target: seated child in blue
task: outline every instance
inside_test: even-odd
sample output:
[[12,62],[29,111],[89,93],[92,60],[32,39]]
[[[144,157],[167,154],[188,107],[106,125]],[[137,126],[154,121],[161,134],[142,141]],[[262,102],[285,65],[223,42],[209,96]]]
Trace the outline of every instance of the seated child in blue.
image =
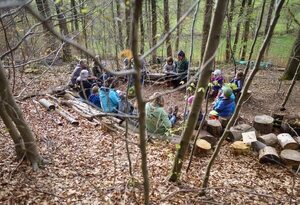
[[99,93],[99,88],[98,86],[94,86],[92,89],[92,93],[89,98],[89,101],[95,105],[96,106],[100,108],[101,108]]
[[120,99],[118,94],[114,89],[106,87],[101,87],[100,90],[99,97],[100,95],[101,108],[102,108],[104,112],[109,113],[117,113],[118,109],[118,107]]
[[222,89],[222,94],[218,98],[215,103],[213,107],[213,111],[210,112],[210,118],[215,118],[222,117],[226,118],[231,117],[235,109],[236,104],[235,103],[235,98],[233,94],[233,92],[231,88],[227,86],[223,86]]

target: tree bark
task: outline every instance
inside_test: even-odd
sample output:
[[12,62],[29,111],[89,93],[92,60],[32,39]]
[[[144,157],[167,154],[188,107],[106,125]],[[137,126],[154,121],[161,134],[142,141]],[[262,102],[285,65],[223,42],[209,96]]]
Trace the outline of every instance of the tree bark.
[[267,18],[265,28],[264,35],[266,35],[270,26],[270,24],[272,16],[273,10],[274,10],[275,0],[271,0],[270,2]]
[[[0,116],[2,119],[9,133],[12,138],[15,145],[15,149],[18,159],[22,158],[23,157],[25,153],[25,149],[23,141],[21,136],[15,125],[10,117],[6,111],[4,104],[5,103],[1,103],[0,106]],[[2,101],[1,98],[0,100]]]
[[[287,65],[287,67],[283,75],[283,80],[292,80],[294,75],[296,72],[298,65],[300,62],[300,28],[298,31],[297,37],[295,41],[291,52],[289,61]],[[298,72],[295,79],[298,80],[300,80],[300,72]]]
[[26,158],[30,161],[32,165],[34,170],[37,170],[39,166],[42,162],[42,158],[39,153],[36,144],[35,139],[32,132],[30,128],[26,122],[21,111],[15,101],[12,95],[10,87],[8,81],[5,76],[4,70],[3,69],[1,61],[0,63],[0,80],[1,84],[0,89],[0,96],[3,103],[8,114],[12,120],[18,130],[18,131],[21,136],[25,146],[26,156]]
[[237,46],[239,38],[240,31],[240,27],[242,22],[242,17],[244,12],[246,1],[247,0],[242,0],[242,5],[241,3],[240,11],[238,16],[238,20],[236,28],[235,36],[233,46],[233,54],[231,54],[235,56]]
[[[118,43],[119,45],[121,50],[125,49],[124,48],[124,44],[123,43],[124,39],[123,38],[122,25],[120,20],[117,20],[118,36]],[[121,19],[121,15],[120,2],[119,0],[116,0],[116,6],[117,18],[120,19]]]
[[183,162],[185,154],[187,149],[192,135],[196,125],[196,122],[198,118],[202,102],[205,95],[205,91],[207,87],[211,74],[213,66],[213,61],[218,45],[219,45],[220,35],[227,6],[228,0],[224,0],[222,1],[218,1],[210,30],[204,58],[200,68],[201,69],[199,78],[196,89],[195,96],[192,106],[192,108],[187,121],[186,126],[182,134],[182,137],[180,143],[180,147],[176,154],[175,160],[173,165],[172,174],[169,180],[175,182],[180,175]]
[[[179,49],[179,41],[181,28],[180,25],[178,25],[176,33],[175,49],[176,53]],[[177,0],[177,23],[180,20],[181,16],[182,4],[182,0]]]
[[235,4],[235,0],[231,0],[230,3],[230,9],[228,13],[228,17],[227,20],[228,22],[226,38],[226,48],[225,59],[227,63],[229,63],[231,58],[230,59],[231,55],[231,28],[233,16],[234,8]]
[[125,47],[128,48],[129,48],[130,44],[129,46],[130,42],[130,24],[131,16],[130,12],[131,4],[130,2],[132,1],[127,1],[125,2],[129,2],[125,4],[125,13],[126,29],[126,42],[125,40],[126,44]]
[[72,32],[77,31],[79,30],[78,15],[78,13],[76,7],[76,0],[72,0],[70,1],[73,14],[72,19]]
[[205,50],[208,37],[210,28],[211,21],[212,15],[213,4],[213,0],[206,0],[205,7],[204,16],[204,20],[202,30],[202,34],[201,51],[201,60],[202,62],[203,58]]
[[[157,41],[157,18],[156,5],[156,1],[151,0],[151,8],[152,20],[151,18],[152,26],[152,41],[151,39],[152,43],[152,47],[154,47],[156,45]],[[157,53],[156,55],[156,50],[152,52],[152,63],[156,63]]]
[[141,39],[140,52],[142,54],[144,53],[145,45],[145,33],[143,13],[142,7],[141,9],[140,24],[140,37]]
[[284,0],[281,0],[278,4],[277,8],[276,9],[275,15],[270,26],[270,28],[266,37],[259,51],[258,57],[257,58],[255,62],[256,62],[252,71],[244,86],[237,104],[235,111],[232,116],[226,127],[224,132],[218,143],[210,160],[206,168],[205,174],[201,188],[202,188],[200,195],[205,195],[209,180],[210,172],[210,171],[215,160],[221,148],[221,146],[223,142],[226,138],[228,133],[229,128],[232,126],[237,118],[242,106],[245,95],[247,92],[249,88],[254,77],[258,71],[259,70],[259,66],[268,43],[270,40],[272,36],[277,22],[280,15],[280,12],[284,3]]
[[[169,0],[164,0],[164,20],[165,34],[169,31],[170,27],[169,16]],[[166,39],[167,55],[168,56],[172,56],[172,49],[170,40],[170,36],[169,35]]]
[[[136,93],[137,103],[138,101],[139,123],[140,145],[141,155],[142,165],[141,163],[143,177],[144,183],[143,181],[144,189],[144,204],[146,205],[150,204],[149,193],[150,193],[150,189],[148,173],[147,162],[146,140],[146,136],[145,129],[146,131],[145,114],[145,103],[143,99],[142,90],[141,84],[139,80],[135,80],[134,85]],[[137,43],[138,35],[138,24],[141,13],[142,4],[142,0],[135,0],[132,22],[131,23],[131,48],[134,59],[135,69],[136,72],[134,74],[135,79],[141,79],[141,62],[138,55],[138,41]]]
[[249,37],[249,33],[251,17],[252,9],[252,0],[248,0],[247,8],[246,13],[246,20],[243,34],[242,43],[241,53],[240,58],[241,60],[245,60],[247,50],[247,46]]
[[[56,11],[58,16],[59,26],[62,36],[66,36],[67,37],[69,36],[69,32],[67,24],[65,15],[61,10],[61,2],[57,4],[55,0],[53,0],[55,5]],[[66,62],[70,62],[72,59],[71,48],[69,44],[65,43],[64,42],[63,49],[63,61]]]

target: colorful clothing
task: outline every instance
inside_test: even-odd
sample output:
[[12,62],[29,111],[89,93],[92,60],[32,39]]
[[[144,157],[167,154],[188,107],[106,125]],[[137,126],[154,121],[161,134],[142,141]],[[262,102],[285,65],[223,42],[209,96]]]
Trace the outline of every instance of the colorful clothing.
[[242,89],[244,83],[243,79],[241,79],[233,78],[230,82],[230,83],[234,83],[236,86],[234,90],[233,88],[233,92],[236,94],[239,93]]
[[100,108],[101,108],[100,97],[99,98],[99,93],[95,93],[97,94],[91,94],[89,98],[89,101],[95,105],[96,106]]
[[236,103],[235,105],[234,95],[231,95],[230,98],[225,98],[222,96],[219,97],[216,102],[214,106],[213,105],[213,110],[216,111],[218,116],[228,118],[226,117],[231,117],[235,109]]
[[157,107],[148,102],[146,105],[146,127],[149,132],[155,134],[159,134],[164,135],[170,129],[172,125],[167,113],[166,112],[163,107]]
[[115,113],[117,112],[120,99],[119,96],[115,90],[110,88],[102,87],[101,86],[99,94],[101,106],[104,112],[108,113],[115,112]]

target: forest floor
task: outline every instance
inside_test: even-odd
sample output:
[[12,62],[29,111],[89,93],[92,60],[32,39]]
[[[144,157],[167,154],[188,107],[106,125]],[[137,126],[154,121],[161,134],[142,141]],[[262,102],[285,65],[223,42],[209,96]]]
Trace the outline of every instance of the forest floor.
[[[26,161],[17,161],[14,152],[14,145],[1,121],[0,126],[0,204],[143,204],[143,191],[138,142],[138,138],[134,136],[129,136],[129,147],[134,181],[129,172],[129,166],[123,133],[113,132],[105,132],[99,127],[95,127],[79,116],[80,125],[76,127],[63,120],[63,126],[56,125],[52,119],[60,118],[55,112],[48,112],[40,106],[34,103],[32,98],[18,102],[34,133],[41,155],[51,162],[35,173]],[[211,155],[200,157],[193,157],[193,161],[190,171],[186,173],[187,160],[184,164],[179,183],[170,183],[168,179],[176,151],[175,145],[163,141],[155,140],[147,145],[148,167],[150,182],[150,199],[153,204],[300,204],[300,181],[290,172],[290,168],[272,164],[259,164],[257,153],[235,156],[230,150],[229,143],[224,143],[212,169],[207,195],[203,198],[197,195],[202,182],[206,166]],[[282,73],[273,67],[272,69],[258,72],[251,87],[252,95],[243,106],[240,115],[244,122],[251,123],[255,115],[262,114],[271,115],[280,105],[291,81],[283,82],[280,88],[278,79]],[[23,94],[45,91],[56,86],[66,84],[70,71],[67,67],[55,67],[37,79],[31,74],[23,75],[23,81],[17,80],[18,84],[15,89],[15,94],[18,95],[27,82],[34,81]],[[300,85],[298,81],[286,106],[288,115],[300,114]],[[183,113],[184,97],[185,93],[181,90],[165,96],[166,103],[165,107],[179,105],[179,113]],[[147,84],[144,89],[144,94],[148,96],[157,91],[164,91],[170,88],[163,85],[151,85]]]

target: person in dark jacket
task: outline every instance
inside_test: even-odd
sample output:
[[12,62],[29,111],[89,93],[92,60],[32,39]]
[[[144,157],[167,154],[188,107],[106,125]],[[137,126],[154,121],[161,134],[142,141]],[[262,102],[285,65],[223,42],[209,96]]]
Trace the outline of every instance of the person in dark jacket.
[[231,117],[234,112],[236,104],[235,103],[235,97],[234,97],[232,89],[228,86],[223,86],[222,89],[222,93],[218,98],[215,103],[213,107],[213,109],[210,113],[210,118],[212,119],[216,119],[219,117],[227,118]]
[[88,79],[89,74],[88,70],[81,70],[80,75],[76,80],[78,87],[80,88],[79,93],[80,97],[86,100],[88,100],[91,93],[92,84]]
[[233,92],[235,95],[237,100],[239,98],[241,90],[242,90],[244,82],[243,76],[243,72],[242,71],[238,71],[240,72],[237,72],[235,77],[230,81],[231,85],[232,90],[233,88]]
[[183,80],[184,84],[187,80],[187,76],[189,63],[185,56],[185,53],[181,50],[180,50],[177,55],[177,59],[178,59],[175,63],[175,71],[177,74],[176,78],[172,81],[174,87],[178,87],[181,83]]

